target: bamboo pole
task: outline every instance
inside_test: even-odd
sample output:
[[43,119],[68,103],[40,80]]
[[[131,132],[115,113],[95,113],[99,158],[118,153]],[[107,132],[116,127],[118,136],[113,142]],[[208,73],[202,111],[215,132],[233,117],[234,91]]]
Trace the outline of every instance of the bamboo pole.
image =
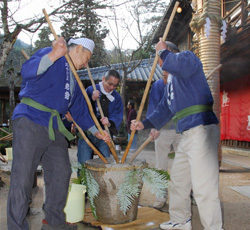
[[[156,54],[151,71],[144,93],[142,99],[139,109],[137,114],[136,121],[139,121],[141,116],[142,112],[146,99],[151,83],[158,61],[159,57],[158,54]],[[179,1],[176,1],[175,5],[172,12],[166,27],[163,36],[162,41],[165,41],[167,37],[169,30],[175,15],[177,9],[179,5]],[[130,148],[132,144],[132,143],[136,130],[133,130],[131,133],[129,141],[122,158],[121,163],[124,163],[128,154]]]
[[29,57],[23,49],[21,51],[23,55],[26,59],[27,61],[29,58]]
[[10,133],[2,128],[0,128],[1,131],[7,133],[5,134],[10,134]]
[[[129,161],[131,163],[139,154],[152,140],[153,138],[151,135],[139,148],[133,156]],[[215,68],[207,75],[206,79],[209,80],[215,71],[219,70],[222,66],[222,64],[219,65]]]
[[[1,160],[4,162],[8,164],[8,162],[2,154],[0,152],[0,157],[1,155],[2,159],[0,159]],[[1,131],[7,133],[5,134],[9,134],[7,136],[11,134],[5,130],[1,128],[0,129]]]
[[99,156],[104,163],[109,163],[104,156],[100,153],[98,149],[96,149],[96,147],[90,142],[88,138],[83,131],[80,126],[78,126],[76,122],[73,120],[74,125],[75,125],[82,136],[87,144],[92,148],[95,153]]
[[[95,147],[89,140],[88,138],[83,131],[77,124],[73,119],[74,126],[75,125],[85,141],[92,149],[101,159],[104,163],[109,163],[106,159]],[[29,57],[24,50],[21,50],[22,53],[27,60],[29,59]]]
[[[84,87],[76,70],[68,54],[65,54],[65,57],[69,65],[71,70],[73,73],[80,88],[84,96],[88,106],[90,114],[96,126],[101,134],[102,135],[104,136],[105,134],[102,129],[93,111],[93,109],[91,103]],[[57,40],[58,38],[58,36],[55,31],[49,18],[47,13],[45,9],[43,9],[43,12],[51,30],[52,34],[53,34],[55,39]],[[114,157],[116,161],[116,163],[119,163],[119,160],[117,156],[116,152],[111,143],[112,142],[109,142],[107,143],[110,149],[112,154]]]
[[[1,161],[3,161],[3,162],[8,164],[8,161],[5,159],[5,157],[0,153],[1,158],[0,158]],[[1,159],[2,158],[2,159]]]
[[[87,65],[87,69],[89,77],[91,81],[93,88],[93,90],[97,90],[96,87],[96,86],[91,73],[90,70],[89,65]],[[96,99],[98,107],[101,117],[103,118],[105,117],[103,112],[99,98],[97,98],[97,101]],[[111,139],[111,143],[112,143],[114,149],[114,144],[112,140],[110,132],[107,126],[108,125],[104,125],[105,129],[108,133]]]
[[208,82],[209,79],[210,81],[211,76],[212,78],[213,73],[220,69],[222,66],[222,64],[220,64],[212,70],[207,76],[206,78]]
[[150,135],[147,140],[143,143],[133,156],[129,161],[130,164],[139,154],[153,139],[152,135],[151,137]]

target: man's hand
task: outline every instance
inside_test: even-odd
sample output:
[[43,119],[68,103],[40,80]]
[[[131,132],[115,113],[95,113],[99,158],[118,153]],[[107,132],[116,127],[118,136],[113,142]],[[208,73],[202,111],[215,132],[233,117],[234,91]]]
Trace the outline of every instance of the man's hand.
[[130,129],[133,130],[140,130],[144,129],[144,126],[142,122],[140,121],[137,122],[136,120],[132,120],[131,123]]
[[60,37],[52,43],[52,50],[48,55],[49,59],[53,62],[55,62],[55,61],[63,56],[68,53],[68,49],[67,48],[66,43],[63,37]]
[[160,133],[161,132],[155,129],[151,129],[150,134],[149,132],[149,136],[152,136],[154,141],[155,140],[155,138],[156,140],[159,135]]
[[94,134],[96,138],[97,137],[99,139],[101,139],[107,143],[111,141],[110,138],[109,134],[104,130],[103,129],[104,135],[102,135],[99,131]]
[[167,46],[165,42],[161,40],[163,39],[161,38],[158,39],[160,40],[155,47],[157,54],[158,52],[159,51],[165,49],[167,49]]
[[92,94],[92,100],[95,101],[99,98],[100,92],[98,90],[94,90]]
[[68,111],[65,115],[65,117],[66,117],[68,121],[73,121],[73,118],[69,112]]
[[71,128],[71,132],[72,134],[76,134],[76,127],[74,123],[72,123]]
[[105,127],[106,124],[109,128],[111,125],[108,118],[106,117],[101,118],[100,120]]

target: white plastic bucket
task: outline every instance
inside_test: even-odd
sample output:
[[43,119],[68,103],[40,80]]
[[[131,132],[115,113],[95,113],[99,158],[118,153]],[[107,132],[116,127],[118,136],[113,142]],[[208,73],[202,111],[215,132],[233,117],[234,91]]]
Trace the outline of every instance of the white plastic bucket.
[[85,199],[86,187],[85,185],[77,184],[71,184],[69,188],[69,190],[66,205],[64,209],[64,211],[66,215],[66,221],[70,223],[75,223],[83,220],[85,211]]
[[7,160],[12,160],[13,159],[12,148],[13,147],[8,147],[10,148],[5,148],[6,152],[6,156]]

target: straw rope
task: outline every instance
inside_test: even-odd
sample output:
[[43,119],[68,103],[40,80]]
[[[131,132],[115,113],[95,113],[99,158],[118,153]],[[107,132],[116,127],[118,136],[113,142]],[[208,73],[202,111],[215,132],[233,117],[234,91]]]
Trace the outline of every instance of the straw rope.
[[143,169],[148,167],[148,163],[145,163],[147,164],[137,166],[133,165],[134,166],[124,167],[120,167],[120,166],[119,164],[119,168],[113,168],[115,167],[109,168],[98,168],[91,166],[89,166],[85,164],[85,167],[90,170],[95,171],[105,172],[106,171],[123,171],[134,170],[139,168]]
[[190,25],[191,30],[195,33],[199,33],[202,28],[205,25],[206,21],[207,16],[211,21],[214,20],[220,25],[218,26],[222,26],[222,22],[223,18],[219,15],[217,13],[218,10],[220,10],[220,4],[216,5],[215,4],[211,4],[208,0],[203,0],[203,8],[201,9],[202,13],[199,12],[199,11],[193,14],[192,19],[189,25]]

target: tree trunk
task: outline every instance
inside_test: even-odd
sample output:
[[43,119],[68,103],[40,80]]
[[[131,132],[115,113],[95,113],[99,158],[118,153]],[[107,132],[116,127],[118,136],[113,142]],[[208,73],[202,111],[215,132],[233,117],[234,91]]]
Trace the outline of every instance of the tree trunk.
[[[197,10],[201,15],[207,6],[207,10],[211,23],[210,35],[206,38],[205,24],[201,29],[200,33],[198,34],[199,48],[199,54],[203,67],[206,76],[215,68],[220,64],[220,29],[221,25],[214,18],[220,18],[221,14],[221,8],[220,1],[217,0],[198,0],[198,8]],[[220,104],[220,72],[216,71],[211,77],[208,83],[214,100],[214,104],[213,109],[218,119],[220,120],[221,107]],[[221,149],[221,145],[220,143],[218,154],[220,164],[222,159]],[[208,1],[209,5],[205,6],[205,3]]]
[[[4,38],[0,46],[0,75],[4,74],[3,73],[3,68],[7,59],[8,56],[14,45],[16,41],[18,36],[20,33],[22,29],[23,28],[19,25],[17,25],[12,33],[9,33],[5,31]],[[6,26],[5,24],[4,26]],[[3,23],[4,25],[4,22]]]
[[9,53],[11,50],[13,46],[12,42],[4,41],[3,42],[0,46],[0,72],[1,76],[3,73],[3,69]]
[[12,130],[12,116],[15,106],[15,98],[14,89],[15,87],[13,77],[10,77],[9,84],[9,101],[10,107],[9,122],[9,129]]
[[8,119],[9,129],[12,130],[12,124],[11,120],[12,116],[15,106],[15,96],[14,92],[15,86],[14,79],[15,81],[15,72],[13,67],[9,67],[11,68],[6,72],[6,76],[9,80],[8,79],[9,95],[9,115]]

